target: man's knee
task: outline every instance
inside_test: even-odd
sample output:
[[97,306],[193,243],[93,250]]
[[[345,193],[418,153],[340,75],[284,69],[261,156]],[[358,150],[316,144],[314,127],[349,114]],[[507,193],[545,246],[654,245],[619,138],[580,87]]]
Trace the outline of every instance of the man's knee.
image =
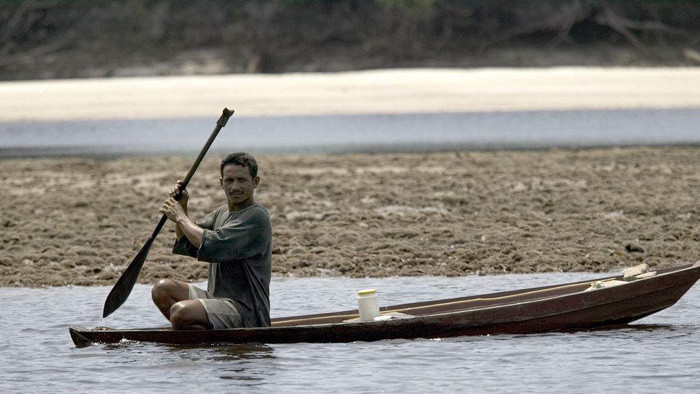
[[157,303],[161,301],[172,299],[180,299],[182,295],[181,293],[183,292],[179,283],[173,280],[169,279],[161,279],[153,286],[152,291],[152,297],[153,301]]
[[176,302],[170,309],[170,320],[174,329],[180,329],[197,327],[206,328],[210,326],[206,311],[202,305],[197,300],[192,300],[190,301],[186,301]]
[[173,326],[173,328],[177,329],[186,326],[186,308],[184,302],[178,302],[174,303],[170,309],[170,320]]

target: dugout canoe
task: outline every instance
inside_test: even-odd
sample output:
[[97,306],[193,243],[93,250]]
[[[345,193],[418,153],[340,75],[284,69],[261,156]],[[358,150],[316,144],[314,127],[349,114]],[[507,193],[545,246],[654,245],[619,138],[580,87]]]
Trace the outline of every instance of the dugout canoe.
[[79,326],[69,327],[70,334],[76,346],[81,347],[96,343],[118,343],[125,340],[171,344],[210,344],[374,341],[388,339],[438,338],[469,335],[502,334],[517,334],[587,330],[623,325],[642,318],[669,307],[678,301],[700,277],[700,261],[695,263],[661,270],[630,281],[623,281],[622,275],[571,283],[442,300],[381,307],[381,320],[370,322],[358,322],[358,310],[279,318],[273,319],[271,327],[215,330],[174,330],[170,328],[135,329],[111,329],[101,328],[89,329]]

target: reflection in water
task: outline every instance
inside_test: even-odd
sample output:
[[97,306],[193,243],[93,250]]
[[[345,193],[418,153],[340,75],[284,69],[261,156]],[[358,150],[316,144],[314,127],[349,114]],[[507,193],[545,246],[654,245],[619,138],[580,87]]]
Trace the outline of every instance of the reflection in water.
[[648,332],[657,331],[663,331],[667,330],[672,332],[675,326],[663,324],[625,324],[625,325],[605,327],[600,329],[601,331],[608,330],[620,330],[643,331],[650,331]]
[[[241,381],[241,385],[248,386],[253,385],[253,382],[260,384],[266,379],[274,376],[274,369],[260,367],[265,364],[258,361],[268,359],[275,359],[274,353],[274,349],[270,346],[263,344],[242,344],[226,347],[220,347],[215,349],[208,358],[213,361],[226,364],[220,364],[217,369],[217,374],[220,379]],[[247,380],[249,383],[242,383]]]
[[245,344],[222,348],[218,348],[216,353],[220,353],[220,356],[213,358],[217,361],[237,360],[241,359],[246,360],[252,360],[264,358],[275,358],[273,348],[263,343],[256,344]]
[[210,345],[161,345],[169,353],[176,356],[186,364],[194,363],[201,366],[210,367],[215,376],[221,379],[240,381],[243,386],[262,384],[264,380],[274,376],[274,370],[263,366],[266,365],[265,360],[275,360],[274,348],[266,344],[250,343],[249,344],[221,345],[214,344]]
[[[233,344],[229,345],[219,344],[189,344],[185,345],[153,344],[156,346],[160,346],[166,349],[171,353],[177,354],[187,358],[189,357],[191,361],[199,361],[200,356],[205,356],[207,360],[224,362],[227,361],[250,360],[263,359],[274,359],[274,349],[270,345],[259,343],[248,343],[246,344]],[[191,349],[202,350],[202,352],[182,352],[185,350],[193,350]]]
[[270,359],[274,359],[274,350],[271,346],[264,344],[242,344],[238,345],[234,345],[229,347],[219,347],[215,348],[215,352],[212,353],[211,359],[214,361],[220,361],[247,360]]
[[234,374],[232,375],[223,375],[218,377],[221,379],[226,380],[249,381],[263,381],[265,377],[255,377],[243,375],[242,373],[245,372],[245,369],[236,369],[238,370],[233,370]]

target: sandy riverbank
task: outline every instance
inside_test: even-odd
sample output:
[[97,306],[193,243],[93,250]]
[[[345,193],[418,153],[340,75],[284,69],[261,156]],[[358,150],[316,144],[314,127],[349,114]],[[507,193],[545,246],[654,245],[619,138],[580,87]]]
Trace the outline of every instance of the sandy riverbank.
[[457,112],[592,109],[663,108],[700,108],[700,68],[580,68],[501,69],[406,69],[351,72],[265,75],[183,76],[173,77],[92,79],[12,82],[0,82],[0,122],[102,119],[184,118],[197,116],[216,117],[224,106],[235,109],[237,117],[250,116]]
[[[481,273],[565,271],[605,271],[645,262],[657,268],[700,259],[700,233],[697,195],[700,191],[700,148],[639,148],[583,151],[472,152],[421,154],[270,156],[259,157],[263,181],[258,198],[273,214],[274,237],[274,272],[279,275],[337,275],[360,276],[407,275],[461,275]],[[0,181],[3,185],[0,212],[0,286],[82,285],[111,285],[133,258],[158,220],[157,209],[171,183],[187,171],[191,158],[127,158],[112,160],[64,159],[0,161]],[[195,280],[206,276],[205,264],[169,254],[174,229],[168,225],[154,245],[140,279],[148,284],[161,277]],[[218,157],[207,158],[191,184],[193,215],[198,216],[222,203],[220,192],[215,186]]]

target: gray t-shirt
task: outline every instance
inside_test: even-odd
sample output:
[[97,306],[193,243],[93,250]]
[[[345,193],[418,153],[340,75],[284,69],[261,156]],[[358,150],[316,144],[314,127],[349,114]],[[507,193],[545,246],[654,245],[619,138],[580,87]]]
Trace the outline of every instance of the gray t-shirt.
[[238,308],[246,327],[270,326],[269,288],[271,273],[272,228],[269,213],[263,206],[256,204],[238,211],[230,212],[226,204],[195,223],[204,229],[204,233],[201,246],[197,248],[184,236],[175,243],[172,253],[190,256],[209,263],[208,291],[216,298],[232,299]]

